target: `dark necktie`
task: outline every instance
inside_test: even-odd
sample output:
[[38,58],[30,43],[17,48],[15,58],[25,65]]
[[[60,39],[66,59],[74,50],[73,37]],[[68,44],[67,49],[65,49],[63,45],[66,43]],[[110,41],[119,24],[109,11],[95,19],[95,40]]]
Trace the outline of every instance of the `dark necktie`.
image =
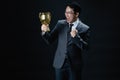
[[73,24],[69,24],[69,27],[68,32],[72,32],[71,31]]
[[67,44],[68,46],[71,40],[71,35],[70,34],[73,24],[69,24],[69,26],[67,34]]

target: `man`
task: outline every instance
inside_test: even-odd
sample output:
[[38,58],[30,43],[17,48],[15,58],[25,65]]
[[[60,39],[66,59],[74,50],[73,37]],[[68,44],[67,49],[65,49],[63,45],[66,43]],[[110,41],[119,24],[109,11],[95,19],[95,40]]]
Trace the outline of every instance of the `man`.
[[56,76],[56,80],[81,80],[81,76],[82,60],[82,56],[83,50],[87,50],[89,37],[89,29],[91,29],[87,25],[80,21],[79,17],[81,10],[81,9],[78,3],[74,2],[72,3],[67,5],[65,11],[65,15],[66,19],[62,20],[58,20],[58,21],[54,29],[50,32],[48,31],[49,29],[49,25],[47,24],[43,24],[41,27],[41,28],[43,39],[46,39],[44,40],[48,42],[46,43],[50,43],[54,42],[54,40],[58,39],[58,43],[56,53],[54,59],[53,65],[55,69]]

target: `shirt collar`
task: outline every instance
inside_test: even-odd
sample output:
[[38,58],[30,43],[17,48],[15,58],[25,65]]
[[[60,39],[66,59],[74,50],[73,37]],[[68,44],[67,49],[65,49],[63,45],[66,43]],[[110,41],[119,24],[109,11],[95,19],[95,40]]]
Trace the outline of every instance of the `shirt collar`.
[[78,17],[76,21],[71,24],[73,24],[72,29],[75,29],[80,21]]

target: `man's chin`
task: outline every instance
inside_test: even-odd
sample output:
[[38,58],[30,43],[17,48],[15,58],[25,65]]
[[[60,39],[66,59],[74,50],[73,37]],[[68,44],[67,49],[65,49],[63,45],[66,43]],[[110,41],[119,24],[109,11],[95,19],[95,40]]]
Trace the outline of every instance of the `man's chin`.
[[71,23],[71,21],[67,20],[68,23]]

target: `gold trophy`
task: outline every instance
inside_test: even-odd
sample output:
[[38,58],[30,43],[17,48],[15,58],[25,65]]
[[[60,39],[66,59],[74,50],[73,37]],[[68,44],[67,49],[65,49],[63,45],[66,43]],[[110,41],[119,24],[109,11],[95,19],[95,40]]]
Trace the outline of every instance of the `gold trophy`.
[[[40,12],[39,15],[39,17],[41,24],[49,25],[51,20],[51,13],[49,12]],[[49,31],[50,31],[49,27],[48,30]]]

